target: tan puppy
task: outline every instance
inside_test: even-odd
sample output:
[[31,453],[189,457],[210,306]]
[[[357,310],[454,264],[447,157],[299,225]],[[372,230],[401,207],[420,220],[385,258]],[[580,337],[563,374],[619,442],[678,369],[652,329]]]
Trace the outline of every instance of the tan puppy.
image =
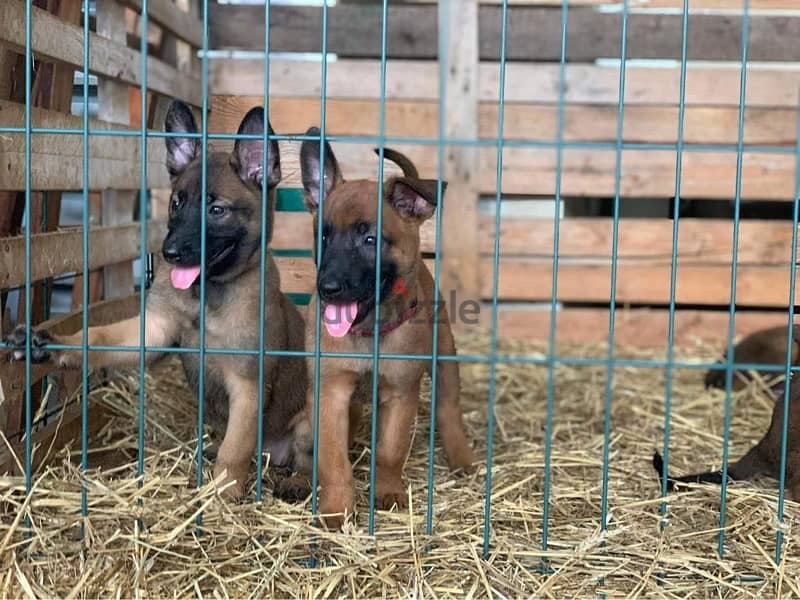
[[[264,148],[262,140],[237,140],[233,152],[207,154],[207,194],[201,198],[201,151],[199,138],[166,138],[168,168],[173,186],[169,214],[169,230],[146,302],[145,345],[199,348],[201,211],[206,211],[206,347],[211,348],[258,350],[259,294],[262,198],[261,182],[268,184],[268,226],[273,223],[274,187],[282,177],[277,142],[270,141],[267,159],[268,174],[261,173]],[[205,418],[217,434],[224,434],[216,459],[215,477],[227,470],[227,481],[236,480],[227,490],[229,497],[242,497],[257,443],[258,356],[250,355],[209,354],[205,355]],[[303,358],[264,358],[264,439],[272,465],[293,467],[292,424],[304,406],[307,377]],[[302,350],[304,324],[297,309],[280,291],[279,273],[271,254],[267,255],[265,346],[270,350]],[[35,362],[52,361],[58,368],[80,368],[82,359],[81,350],[48,351],[43,347],[49,340],[60,344],[81,345],[83,332],[61,338],[36,330],[31,340]],[[140,322],[139,316],[107,326],[88,328],[89,345],[139,346]],[[167,132],[198,133],[190,108],[177,101],[171,105],[165,122]],[[138,352],[89,352],[90,368],[138,364]],[[265,123],[261,106],[248,112],[238,129],[240,134],[263,135]],[[183,353],[181,357],[188,382],[197,389],[200,364],[198,353]],[[14,331],[7,341],[23,349],[27,333],[23,326]],[[150,351],[146,357],[150,364],[161,355]],[[19,360],[25,357],[20,349],[12,355]]]
[[[372,353],[375,310],[375,271],[377,251],[381,252],[380,321],[380,353],[431,354],[434,301],[437,295],[432,276],[421,258],[419,226],[435,213],[437,181],[420,179],[414,166],[401,154],[385,149],[385,156],[402,167],[405,176],[389,178],[383,185],[382,247],[377,248],[377,203],[379,182],[364,180],[345,182],[330,146],[326,144],[322,252],[316,290],[308,314],[313,315],[319,302],[323,317],[320,344],[322,352]],[[361,415],[361,403],[370,396],[373,359],[322,358],[320,378],[319,449],[320,513],[337,515],[325,519],[325,524],[337,528],[354,509],[353,474],[347,451]],[[418,406],[421,378],[431,369],[431,360],[383,360],[379,361],[379,399],[376,487],[376,503],[379,508],[406,507],[407,495],[402,476]],[[438,368],[436,419],[451,469],[470,469],[474,455],[465,435],[459,399],[459,371],[457,362],[439,361]],[[320,191],[319,142],[303,142],[300,159],[306,203],[317,226]],[[455,346],[446,311],[440,298],[438,353],[454,356]],[[315,328],[308,324],[305,348],[315,348]],[[313,390],[309,390],[307,405],[309,420],[313,414]],[[310,428],[306,426],[306,452],[310,451]],[[283,489],[285,496],[295,496],[299,490]],[[311,128],[306,135],[319,135],[319,129]],[[309,360],[310,374],[313,378],[314,359]]]

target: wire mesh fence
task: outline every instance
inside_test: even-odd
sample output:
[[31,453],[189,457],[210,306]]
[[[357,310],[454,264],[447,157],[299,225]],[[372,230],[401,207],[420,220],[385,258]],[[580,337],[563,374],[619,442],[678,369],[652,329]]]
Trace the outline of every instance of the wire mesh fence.
[[[783,364],[740,363],[733,359],[736,334],[738,249],[744,163],[748,155],[763,153],[795,157],[795,200],[800,193],[800,134],[794,146],[745,143],[750,10],[748,0],[743,0],[740,37],[738,117],[735,144],[688,142],[684,141],[690,8],[688,0],[682,1],[677,129],[676,144],[626,141],[624,133],[630,4],[625,0],[617,7],[621,15],[620,45],[615,142],[567,140],[566,131],[569,1],[561,0],[558,62],[556,135],[554,140],[508,138],[506,134],[506,96],[508,0],[502,1],[497,86],[492,99],[497,105],[496,136],[464,139],[447,135],[450,36],[458,33],[447,26],[469,2],[439,1],[437,137],[386,135],[388,39],[392,24],[388,0],[381,2],[378,136],[327,134],[329,4],[321,5],[319,89],[319,135],[269,133],[270,91],[271,4],[265,3],[263,52],[258,53],[263,75],[264,128],[259,135],[210,133],[209,128],[209,0],[203,0],[200,52],[201,120],[199,133],[153,131],[148,126],[148,93],[141,93],[138,129],[92,128],[90,121],[89,77],[83,77],[81,128],[34,127],[32,90],[34,3],[25,1],[25,106],[23,126],[0,127],[0,134],[24,135],[25,214],[32,213],[31,153],[36,135],[80,135],[82,152],[82,340],[78,345],[48,344],[50,350],[78,350],[81,354],[81,468],[89,469],[89,378],[90,352],[128,352],[138,357],[138,440],[137,475],[142,486],[145,473],[147,353],[197,354],[200,366],[212,355],[257,356],[258,381],[264,381],[265,357],[303,357],[313,365],[312,389],[314,434],[310,508],[313,515],[318,512],[320,401],[322,363],[339,358],[370,361],[369,489],[367,531],[371,536],[381,529],[376,522],[376,483],[380,405],[379,396],[381,369],[392,361],[426,361],[434,383],[442,366],[451,363],[486,363],[488,370],[484,506],[480,545],[484,559],[492,554],[492,513],[497,367],[510,364],[546,368],[546,404],[540,545],[546,556],[551,549],[550,526],[553,438],[557,366],[565,365],[605,368],[598,528],[606,530],[612,508],[609,496],[614,426],[612,418],[616,371],[626,368],[665,370],[661,526],[667,527],[667,480],[672,417],[673,373],[676,369],[724,370],[725,408],[719,517],[718,555],[725,556],[727,484],[735,371],[755,369],[783,374],[788,382],[795,368],[792,364],[792,317],[795,300],[798,206],[793,202],[791,266],[784,275],[789,281],[786,359]],[[138,204],[140,217],[139,261],[149,263],[148,213],[151,209],[148,139],[198,139],[200,150],[200,198],[208,197],[209,142],[254,141],[267,148],[271,142],[319,141],[319,165],[326,165],[327,142],[376,145],[378,152],[377,181],[384,181],[385,149],[392,144],[435,146],[438,208],[459,200],[444,195],[445,155],[454,148],[484,148],[496,153],[492,218],[491,277],[488,302],[490,339],[486,353],[440,354],[439,349],[439,297],[434,301],[431,353],[394,353],[381,350],[381,303],[376,301],[371,353],[324,352],[320,346],[323,318],[321,303],[314,303],[307,322],[316,343],[302,351],[273,350],[267,347],[271,318],[265,302],[268,273],[269,189],[261,185],[259,273],[258,342],[256,348],[213,348],[206,343],[207,276],[202,269],[199,278],[198,346],[188,347],[147,344],[147,286],[139,285],[138,345],[89,344],[90,266],[92,260],[90,208],[90,138],[106,136],[138,139],[140,163]],[[674,350],[678,290],[680,214],[684,158],[687,153],[724,152],[736,157],[735,186],[729,191],[734,206],[726,362],[719,363],[676,360]],[[675,153],[675,166],[666,355],[663,360],[617,357],[615,349],[620,211],[624,152],[665,152]],[[563,163],[565,150],[614,151],[611,249],[606,357],[592,358],[559,354],[557,340]],[[504,196],[504,152],[509,148],[547,148],[555,152],[552,272],[546,354],[505,354],[499,350],[502,207]],[[24,344],[25,394],[24,472],[26,493],[33,494],[32,438],[34,409],[32,359],[35,348],[29,334]],[[426,535],[435,533],[435,457],[437,385],[431,387],[425,522]],[[782,421],[775,557],[776,564],[782,561],[789,418]],[[139,81],[143,91],[149,87],[149,0],[141,0]],[[25,227],[24,270],[25,331],[32,331],[32,227]],[[208,392],[206,368],[199,368],[196,463],[204,464],[205,398]],[[326,183],[324,169],[318,170],[320,195],[314,255],[318,268],[323,252]],[[93,70],[89,1],[83,0],[82,73]],[[443,210],[436,210],[433,276],[435,290],[442,279]],[[264,385],[257,385],[257,449],[263,447],[265,399]],[[378,185],[376,233],[378,249],[384,239],[384,189]],[[263,501],[264,453],[256,451],[255,501]],[[207,265],[207,213],[202,209],[200,223],[200,265]],[[278,208],[300,203],[299,190],[279,189]],[[89,488],[81,486],[80,513],[90,519]],[[374,290],[381,290],[381,252],[375,253]],[[784,416],[790,411],[790,385],[784,386],[780,400]],[[196,487],[205,485],[203,468],[196,469]],[[263,151],[261,172],[268,173],[268,154]],[[196,524],[202,527],[201,511]]]

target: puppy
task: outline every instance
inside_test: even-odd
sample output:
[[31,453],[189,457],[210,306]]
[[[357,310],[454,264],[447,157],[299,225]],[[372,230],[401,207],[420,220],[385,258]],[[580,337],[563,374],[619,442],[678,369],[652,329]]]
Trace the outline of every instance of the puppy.
[[[734,348],[734,361],[741,363],[776,365],[784,364],[786,359],[787,337],[787,326],[779,326],[757,331],[743,338]],[[705,386],[724,389],[726,372],[721,369],[710,369],[705,376]],[[734,374],[732,389],[737,390],[743,389],[751,378],[749,372],[736,370]],[[791,359],[792,365],[800,364],[800,344],[796,338],[792,344],[792,352]],[[772,380],[783,373],[773,371],[758,371],[759,375],[766,380]],[[783,380],[770,386],[771,391],[779,397],[783,392]]]
[[[260,244],[270,242],[274,208],[274,187],[282,176],[277,142],[270,141],[267,151],[267,173],[263,173],[263,140],[237,140],[232,153],[207,153],[207,191],[201,198],[201,143],[198,138],[166,137],[168,171],[172,182],[168,228],[145,308],[145,345],[199,348],[200,276],[204,268],[206,280],[205,341],[208,348],[258,350]],[[251,459],[256,449],[257,431],[258,357],[254,355],[208,354],[205,358],[205,421],[222,437],[214,469],[215,477],[227,472],[223,483],[234,481],[225,491],[230,498],[239,498],[245,493]],[[304,405],[307,381],[305,362],[302,358],[280,358],[264,357],[264,441],[273,465],[292,467],[292,427]],[[271,254],[266,254],[265,345],[268,350],[304,350],[304,323],[296,307],[280,291],[279,273]],[[61,338],[38,330],[31,335],[32,357],[35,362],[52,361],[57,368],[72,369],[81,367],[81,350],[46,350],[45,343],[81,345],[82,332]],[[140,316],[106,326],[88,328],[89,345],[136,346],[140,344]],[[195,119],[187,105],[175,100],[169,108],[165,125],[167,132],[197,134]],[[138,364],[138,353],[121,351],[105,352],[89,352],[90,368]],[[263,109],[259,106],[246,114],[237,133],[262,136],[265,127]],[[187,380],[197,392],[200,367],[198,353],[181,353]],[[268,185],[268,239],[261,238],[262,184]],[[14,331],[7,342],[24,349],[27,333],[23,325]],[[201,212],[206,211],[206,263],[201,265]],[[147,352],[148,364],[161,357],[157,352]],[[13,357],[24,360],[24,351],[16,350]]]
[[[306,206],[314,217],[315,236],[319,217],[320,174],[324,175],[324,198],[320,266],[308,315],[313,315],[319,302],[323,321],[319,348],[324,352],[372,353],[376,296],[380,305],[379,341],[381,353],[431,354],[434,301],[439,296],[438,353],[454,356],[455,346],[445,308],[420,251],[420,225],[435,213],[438,181],[419,178],[416,168],[404,155],[386,148],[384,156],[399,165],[405,175],[388,179],[384,184],[367,180],[345,181],[332,150],[326,143],[325,164],[320,166],[320,142],[303,142],[300,157]],[[372,359],[322,358],[320,363],[319,448],[320,512],[326,525],[337,529],[354,509],[353,473],[347,452],[361,416],[361,404],[370,398],[373,363]],[[402,475],[419,401],[422,375],[430,372],[431,360],[379,360],[379,393],[376,489],[376,505],[380,508],[405,507],[408,501]],[[436,419],[451,470],[471,468],[474,455],[465,435],[459,399],[459,370],[456,361],[438,362]],[[296,454],[310,453],[313,389],[308,389],[305,432],[297,437],[306,443]],[[377,201],[379,188],[383,199],[382,244],[377,246]],[[315,331],[309,322],[306,337],[306,349],[315,348]],[[380,289],[375,289],[376,256],[381,253]],[[319,136],[318,128],[310,128],[306,135]],[[313,358],[308,362],[310,378],[314,375]],[[296,490],[282,489],[282,493],[293,496]]]
[[[747,480],[759,475],[765,475],[778,480],[780,476],[781,444],[784,408],[783,395],[774,404],[770,426],[763,438],[740,459],[728,467],[728,476],[734,480]],[[795,376],[790,380],[789,395],[787,448],[785,478],[787,491],[793,500],[800,502],[800,379]],[[720,484],[722,480],[722,471],[712,471],[677,477],[667,475],[667,490],[673,490],[675,483],[707,483]],[[663,459],[657,451],[653,458],[653,465],[660,479],[663,475]],[[794,341],[795,347],[800,341],[800,329],[796,324],[794,328]],[[783,360],[785,359],[786,330],[783,328]]]

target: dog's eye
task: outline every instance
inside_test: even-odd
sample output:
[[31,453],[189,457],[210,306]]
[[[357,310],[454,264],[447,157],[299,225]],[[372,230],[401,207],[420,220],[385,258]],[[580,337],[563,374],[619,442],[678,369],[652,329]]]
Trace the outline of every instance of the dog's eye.
[[376,237],[372,235],[371,235],[364,237],[364,244],[367,245],[372,246],[376,244]]
[[219,205],[210,205],[208,211],[209,215],[218,217],[224,215],[226,212],[226,207]]

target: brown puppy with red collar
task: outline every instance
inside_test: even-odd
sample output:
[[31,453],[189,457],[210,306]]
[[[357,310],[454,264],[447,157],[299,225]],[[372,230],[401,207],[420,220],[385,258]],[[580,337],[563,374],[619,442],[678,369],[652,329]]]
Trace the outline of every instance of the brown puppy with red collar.
[[[384,155],[402,168],[405,176],[389,178],[383,185],[382,246],[377,249],[377,197],[380,183],[368,180],[344,181],[331,147],[326,143],[324,168],[320,168],[320,144],[316,141],[302,143],[300,157],[305,199],[317,233],[321,170],[324,177],[324,201],[320,265],[315,293],[307,314],[313,315],[319,302],[323,321],[319,348],[324,352],[372,353],[374,339],[376,254],[381,252],[380,321],[380,353],[431,355],[434,302],[437,294],[432,277],[420,254],[420,225],[435,213],[438,181],[420,179],[415,167],[402,154],[386,149]],[[319,449],[320,512],[327,526],[338,527],[354,509],[353,474],[347,452],[361,416],[361,405],[369,396],[373,366],[373,359],[322,358],[320,362]],[[417,412],[422,376],[431,371],[430,359],[413,360],[380,360],[376,490],[376,503],[379,508],[406,507],[407,496],[401,475],[410,446],[412,429]],[[474,455],[465,435],[459,399],[459,371],[457,362],[439,361],[438,369],[436,418],[451,469],[470,469]],[[440,296],[438,352],[444,355],[455,355],[455,346],[447,315]],[[315,328],[309,324],[306,330],[306,349],[315,349]],[[311,424],[314,404],[313,388],[308,394],[306,411]],[[311,451],[309,425],[305,434],[296,437],[305,441],[305,452]],[[314,360],[309,359],[310,377],[313,382]],[[319,136],[318,128],[311,128],[306,135]]]

